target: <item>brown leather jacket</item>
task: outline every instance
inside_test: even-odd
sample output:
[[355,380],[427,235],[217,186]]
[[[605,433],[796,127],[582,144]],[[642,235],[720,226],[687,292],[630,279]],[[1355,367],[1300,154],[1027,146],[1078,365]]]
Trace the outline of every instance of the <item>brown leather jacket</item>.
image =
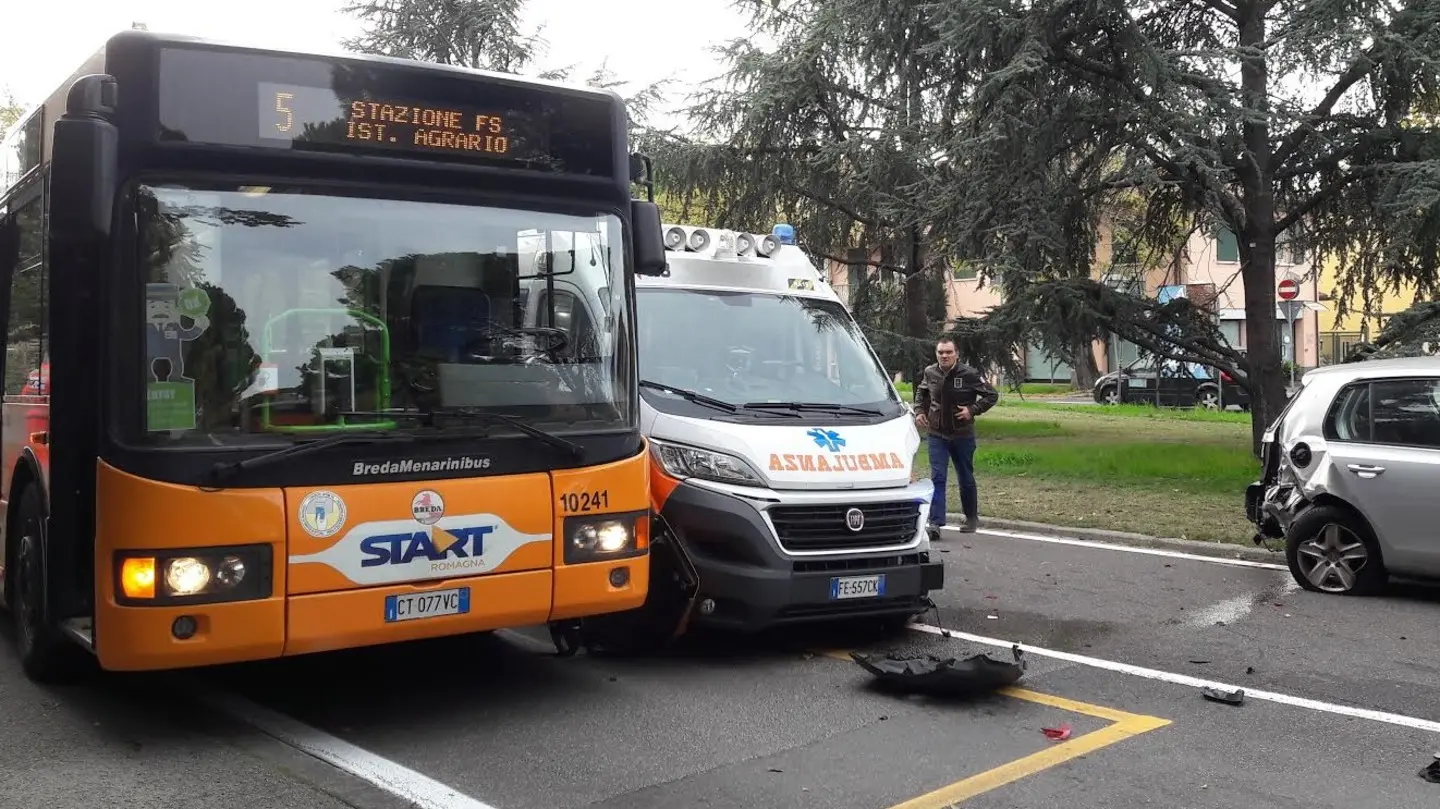
[[[931,364],[924,370],[922,378],[915,388],[915,401],[918,412],[926,414],[930,434],[948,438],[974,436],[974,418],[989,410],[998,402],[999,395],[996,389],[980,375],[976,369],[958,361],[948,372],[942,370],[938,364]],[[961,422],[955,415],[956,408],[968,406],[972,418]]]

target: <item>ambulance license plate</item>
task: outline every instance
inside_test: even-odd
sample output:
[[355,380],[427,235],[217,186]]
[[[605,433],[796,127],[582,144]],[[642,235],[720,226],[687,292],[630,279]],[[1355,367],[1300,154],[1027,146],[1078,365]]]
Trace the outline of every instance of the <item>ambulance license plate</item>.
[[881,597],[885,595],[886,583],[884,574],[878,574],[867,576],[845,577],[832,577],[830,581],[830,600]]
[[452,589],[391,595],[386,597],[384,614],[386,623],[468,613],[470,609],[470,587],[461,587]]

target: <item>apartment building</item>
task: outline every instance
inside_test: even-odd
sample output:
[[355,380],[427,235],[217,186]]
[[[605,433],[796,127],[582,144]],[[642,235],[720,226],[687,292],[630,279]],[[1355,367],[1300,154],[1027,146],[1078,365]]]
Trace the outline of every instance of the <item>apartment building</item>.
[[[1240,276],[1239,249],[1235,236],[1227,231],[1194,233],[1169,266],[1140,266],[1122,245],[1114,245],[1112,229],[1101,226],[1092,277],[1113,285],[1124,286],[1161,300],[1183,295],[1199,302],[1210,302],[1223,334],[1235,347],[1245,348],[1244,282]],[[1318,285],[1304,256],[1282,245],[1276,271],[1279,278],[1290,272],[1300,278],[1301,312],[1290,331],[1278,299],[1274,314],[1277,339],[1281,341],[1282,357],[1293,357],[1301,370],[1319,365],[1321,343],[1319,315],[1328,309],[1320,300]],[[1002,300],[997,289],[981,283],[973,270],[955,268],[946,280],[947,312],[950,317],[982,315]],[[1024,354],[1028,382],[1069,382],[1074,371],[1069,365],[1033,346]],[[1092,351],[1097,368],[1102,374],[1136,360],[1140,349],[1126,340],[1097,341]],[[845,264],[830,262],[828,269],[832,285],[845,300],[866,269],[863,263]]]

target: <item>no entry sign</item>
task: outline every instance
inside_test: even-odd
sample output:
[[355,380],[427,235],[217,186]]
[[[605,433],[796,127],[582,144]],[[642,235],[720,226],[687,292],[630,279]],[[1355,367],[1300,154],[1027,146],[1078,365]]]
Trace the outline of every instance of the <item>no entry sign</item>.
[[1299,283],[1293,278],[1284,278],[1277,284],[1277,293],[1279,298],[1286,301],[1290,301],[1298,297],[1300,290]]

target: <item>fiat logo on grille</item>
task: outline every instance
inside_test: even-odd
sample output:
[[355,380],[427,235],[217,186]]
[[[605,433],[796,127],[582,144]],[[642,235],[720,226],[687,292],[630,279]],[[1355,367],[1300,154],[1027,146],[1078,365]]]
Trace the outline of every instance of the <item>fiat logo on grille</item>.
[[849,508],[845,515],[845,522],[848,529],[853,532],[859,532],[864,528],[865,518],[863,511],[858,508]]

